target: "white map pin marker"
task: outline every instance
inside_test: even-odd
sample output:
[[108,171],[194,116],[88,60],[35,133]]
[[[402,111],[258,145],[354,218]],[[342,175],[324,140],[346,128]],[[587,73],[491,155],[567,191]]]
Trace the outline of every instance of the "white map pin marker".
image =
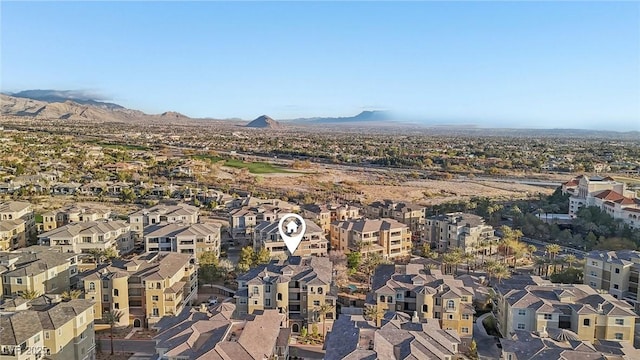
[[[280,220],[278,225],[278,229],[282,238],[291,254],[293,254],[299,245],[305,233],[306,229],[306,223],[300,215],[289,213],[282,216]],[[286,219],[294,218],[300,221],[301,225],[296,224],[295,221],[289,221],[286,226],[287,226],[287,230],[285,232],[284,226]],[[288,235],[287,232],[292,233],[298,233],[295,235]]]

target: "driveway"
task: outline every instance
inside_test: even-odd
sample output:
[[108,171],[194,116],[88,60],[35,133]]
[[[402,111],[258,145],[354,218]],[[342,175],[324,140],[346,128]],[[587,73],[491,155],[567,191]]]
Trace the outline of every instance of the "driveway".
[[482,322],[487,316],[494,316],[490,313],[486,313],[478,318],[474,324],[473,338],[476,342],[479,358],[480,360],[501,359],[502,352],[500,348],[498,348],[496,344],[500,342],[493,337],[487,334]]
[[296,356],[304,358],[306,360],[320,360],[324,358],[325,352],[321,345],[317,346],[297,344],[290,344],[289,355],[292,356]]

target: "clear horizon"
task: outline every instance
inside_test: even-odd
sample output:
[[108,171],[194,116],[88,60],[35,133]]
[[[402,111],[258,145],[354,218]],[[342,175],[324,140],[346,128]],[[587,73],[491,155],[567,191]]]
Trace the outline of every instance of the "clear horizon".
[[193,117],[253,119],[264,114],[276,119],[354,116],[364,110],[388,110],[408,117],[452,124],[469,123],[484,127],[574,128],[625,131],[640,130],[640,2],[533,2],[517,3],[495,2],[348,2],[237,2],[24,2],[2,1],[0,91],[11,92],[34,89],[74,90],[91,94],[93,98],[154,114],[172,110]]

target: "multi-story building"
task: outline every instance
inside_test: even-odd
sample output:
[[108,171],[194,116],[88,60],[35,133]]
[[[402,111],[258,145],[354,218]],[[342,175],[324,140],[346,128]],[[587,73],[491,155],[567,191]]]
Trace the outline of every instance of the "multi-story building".
[[163,222],[168,223],[182,222],[187,223],[197,223],[199,216],[199,208],[184,203],[180,203],[176,205],[157,205],[151,208],[141,210],[130,215],[129,220],[132,231],[142,234],[146,226],[156,224]]
[[79,286],[83,289],[85,299],[95,300],[94,310],[97,321],[101,322],[103,313],[117,310],[123,314],[118,325],[138,327],[146,327],[159,321],[163,316],[180,314],[183,308],[197,298],[197,271],[190,254],[150,252],[140,255],[128,260],[115,260],[110,264],[104,264],[91,271],[79,275]]
[[83,299],[74,299],[62,302],[59,298],[51,298],[43,296],[30,301],[20,298],[5,302],[0,308],[0,330],[0,358],[4,360],[35,360],[44,358],[54,360],[95,360],[95,339],[93,305],[91,301]]
[[579,340],[591,342],[598,340],[621,341],[633,341],[636,315],[628,303],[618,300],[609,294],[600,293],[587,285],[571,285],[544,283],[539,285],[527,285],[523,287],[518,284],[514,286],[508,283],[497,286],[497,306],[496,317],[499,329],[503,336],[508,336],[517,330],[522,330],[539,333],[553,329],[562,329]]
[[186,254],[190,254],[197,262],[198,256],[204,252],[214,252],[218,257],[220,254],[220,226],[213,224],[198,223],[192,224],[177,222],[175,223],[163,223],[148,226],[144,232],[145,250],[148,252],[160,251],[165,252],[176,252]]
[[174,360],[187,359],[193,360],[226,359],[239,359],[258,360],[265,359],[284,360],[288,359],[288,352],[290,332],[287,326],[286,315],[272,309],[250,316],[237,317],[235,313],[236,308],[234,304],[224,303],[213,309],[208,309],[203,305],[199,310],[193,309],[182,313],[176,317],[164,318],[153,327],[158,328],[158,334],[155,338],[156,342],[156,351],[160,359],[167,360]]
[[20,219],[14,219],[10,220],[0,220],[0,251],[8,251],[26,247],[26,224],[24,220]]
[[50,249],[43,249],[35,245],[15,252],[0,252],[0,295],[6,299],[15,297],[26,292],[34,292],[41,295],[48,294],[60,294],[70,288],[70,279],[77,274],[77,259],[75,254],[63,253]]
[[[455,248],[459,248],[468,253],[475,253],[482,248],[486,255],[486,249],[480,246],[481,242],[497,243],[500,240],[495,235],[493,227],[486,225],[481,217],[476,215],[464,213],[449,213],[428,218],[426,222],[425,241],[429,243],[439,252],[443,253]],[[497,246],[488,248],[497,250]]]
[[457,333],[452,330],[442,330],[437,321],[420,321],[407,315],[390,312],[386,314],[380,327],[366,320],[360,315],[342,315],[335,323],[331,333],[327,337],[325,345],[326,351],[324,359],[329,360],[340,360],[344,359],[357,360],[382,359],[431,359],[450,360],[458,358],[461,343]]
[[24,220],[25,234],[27,240],[35,240],[36,231],[37,231],[35,224],[35,217],[32,206],[29,202],[9,201],[10,202],[0,203],[0,221],[9,220]]
[[42,218],[41,231],[49,231],[68,224],[82,222],[90,222],[102,220],[110,220],[113,211],[108,207],[101,204],[85,203],[76,203],[56,210],[43,213]]
[[361,219],[338,222],[332,224],[331,239],[331,248],[337,250],[341,250],[347,253],[354,251],[360,252],[364,254],[371,253],[377,253],[385,259],[391,259],[408,256],[410,255],[412,246],[411,233],[407,225],[392,219]]
[[562,185],[562,189],[563,193],[571,195],[569,199],[569,213],[570,217],[575,218],[578,212],[582,207],[589,206],[596,206],[616,219],[620,219],[633,228],[640,228],[640,199],[637,198],[634,191],[628,190],[625,183],[616,181],[610,177],[589,177],[582,175]]
[[[254,229],[253,245],[255,250],[263,248],[267,249],[272,257],[288,257],[288,251],[285,243],[280,234],[278,221],[262,221]],[[328,242],[322,229],[317,225],[308,219],[304,219],[306,226],[306,230],[300,243],[293,255],[296,256],[327,256]]]
[[615,298],[623,300],[633,304],[636,312],[640,312],[640,289],[639,285],[640,269],[640,252],[629,250],[622,250],[618,251],[591,251],[585,256],[584,275],[584,283],[596,289],[604,290],[609,293]]
[[328,235],[331,229],[331,223],[337,221],[342,221],[361,218],[361,209],[352,205],[331,205],[333,204],[323,205],[309,204],[301,207],[303,217],[311,219]]
[[125,254],[133,251],[136,234],[131,230],[131,226],[127,222],[120,220],[115,220],[111,221],[93,221],[69,224],[38,235],[38,243],[43,246],[48,246],[60,249],[64,252],[81,253],[87,253],[93,250],[105,250],[111,248],[120,254]]
[[402,202],[397,202],[386,199],[388,200],[376,201],[364,207],[366,217],[375,219],[382,218],[390,218],[400,222],[408,226],[412,234],[414,241],[424,240],[424,228],[426,216],[426,208],[420,205]]
[[[287,314],[292,332],[299,333],[304,325],[308,328],[310,324],[321,322],[327,328],[323,331],[330,331],[336,312],[336,302],[335,289],[332,289],[333,279],[332,265],[328,257],[310,257],[304,258],[291,256],[285,260],[273,261],[269,264],[256,267],[238,277],[238,290],[235,295],[238,315],[249,314],[268,309],[274,309]],[[319,312],[320,306],[328,305],[332,308],[323,318]]]
[[474,292],[472,288],[465,286],[461,280],[456,280],[450,275],[444,275],[438,270],[425,270],[423,264],[410,264],[401,266],[383,265],[377,268],[372,280],[372,292],[368,299],[368,304],[376,307],[383,312],[391,311],[402,312],[416,316],[419,320],[430,319],[436,319],[444,330],[455,330],[460,337],[462,348],[466,349],[471,343],[473,332],[473,316],[475,312],[473,305]]

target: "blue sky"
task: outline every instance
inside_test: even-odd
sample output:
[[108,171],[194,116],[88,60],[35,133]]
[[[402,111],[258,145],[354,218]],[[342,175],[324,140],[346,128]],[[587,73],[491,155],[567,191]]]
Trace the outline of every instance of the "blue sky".
[[2,2],[1,7],[1,90],[50,89],[91,91],[119,104],[154,114],[172,109],[194,117],[237,117],[251,119],[265,113],[279,119],[313,116],[352,116],[363,110],[384,109],[413,116],[435,123],[470,123],[491,126],[640,130],[640,3],[636,2],[405,2],[238,2]]

